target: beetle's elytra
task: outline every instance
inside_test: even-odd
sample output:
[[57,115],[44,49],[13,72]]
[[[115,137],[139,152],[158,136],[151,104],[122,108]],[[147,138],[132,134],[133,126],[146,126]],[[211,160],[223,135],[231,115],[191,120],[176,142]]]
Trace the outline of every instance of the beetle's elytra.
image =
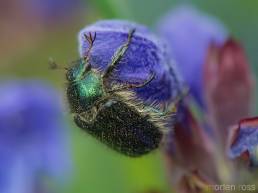
[[107,103],[103,105],[102,109],[98,113],[95,119],[92,123],[88,123],[84,121],[80,116],[75,116],[75,123],[81,128],[88,132],[95,137],[112,148],[126,155],[135,157],[140,156],[147,153],[152,150],[158,147],[162,138],[162,134],[158,127],[150,121],[148,117],[140,113],[137,108],[131,107],[123,101],[115,100],[117,101],[107,101]]

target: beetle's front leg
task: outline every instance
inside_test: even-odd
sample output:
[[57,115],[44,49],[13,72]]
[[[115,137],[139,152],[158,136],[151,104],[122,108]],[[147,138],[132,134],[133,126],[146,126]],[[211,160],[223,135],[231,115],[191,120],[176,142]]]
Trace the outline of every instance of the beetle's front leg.
[[88,124],[92,124],[96,118],[98,113],[98,108],[95,106],[93,107],[89,110],[75,115],[74,118],[79,119],[84,122]]
[[91,128],[93,124],[93,123],[86,120],[81,116],[78,114],[77,113],[74,117],[74,121],[76,125],[80,128],[84,130],[89,130],[89,128]]
[[95,106],[89,110],[88,111],[77,114],[74,115],[74,121],[78,127],[88,131],[88,132],[91,131],[96,130],[95,124],[96,126],[96,120],[99,113],[102,109],[106,107],[106,102],[108,105],[108,102],[103,99],[104,100],[98,101],[100,103],[96,104],[95,105]]
[[107,101],[112,97],[108,96],[103,98],[102,99],[95,102],[93,107],[87,111],[80,113],[75,115],[74,118],[76,118],[76,119],[84,122],[88,124],[93,124],[93,123],[95,120],[98,114],[102,109]]
[[135,29],[131,29],[128,34],[128,37],[126,42],[121,46],[120,46],[113,56],[110,65],[109,63],[105,72],[104,71],[102,78],[103,76],[104,84],[107,80],[111,75],[115,68],[118,64],[121,59],[124,55],[128,48],[132,40],[133,34],[135,33]]
[[156,74],[152,73],[151,74],[148,79],[147,79],[142,83],[138,84],[128,83],[123,83],[123,85],[117,88],[109,90],[108,92],[111,93],[122,91],[125,91],[130,89],[141,88],[145,86],[151,82],[155,77],[155,75]]

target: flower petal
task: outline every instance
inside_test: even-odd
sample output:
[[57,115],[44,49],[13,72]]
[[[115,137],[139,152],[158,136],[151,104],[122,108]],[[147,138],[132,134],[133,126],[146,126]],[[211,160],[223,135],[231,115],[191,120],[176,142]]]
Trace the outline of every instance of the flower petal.
[[245,160],[248,159],[248,162],[253,166],[258,166],[258,117],[253,117],[255,118],[251,118],[245,119],[239,122],[239,125],[233,128],[229,142],[230,142],[229,152],[229,157],[233,158],[234,159],[238,157],[240,157]]
[[224,42],[227,35],[225,28],[217,19],[199,12],[198,10],[192,7],[188,6],[182,6],[173,10],[163,17],[158,24],[158,30],[160,35],[166,40],[171,51],[170,55],[174,58],[178,65],[178,69],[186,83],[190,86],[190,90],[193,95],[198,103],[202,107],[206,106],[203,97],[203,67],[207,50],[211,42],[215,42],[219,45]]

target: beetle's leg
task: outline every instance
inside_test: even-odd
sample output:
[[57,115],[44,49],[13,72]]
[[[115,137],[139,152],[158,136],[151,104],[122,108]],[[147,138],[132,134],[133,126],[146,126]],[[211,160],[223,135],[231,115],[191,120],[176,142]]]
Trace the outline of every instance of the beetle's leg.
[[103,77],[104,84],[106,81],[112,73],[115,68],[127,50],[129,46],[130,42],[131,44],[132,37],[135,31],[135,29],[133,29],[129,31],[128,37],[126,42],[121,46],[120,46],[113,56],[111,61],[108,65],[107,68],[102,77]]
[[61,66],[55,62],[52,58],[49,58],[48,64],[49,62],[49,68],[53,70],[66,70],[67,72],[68,68],[64,66]]
[[184,87],[181,92],[174,100],[170,105],[165,107],[163,111],[163,114],[167,116],[170,116],[172,114],[176,114],[178,109],[178,106],[183,100],[187,95],[189,93],[189,89],[188,87]]
[[88,128],[90,128],[92,126],[93,122],[89,122],[84,119],[84,118],[77,114],[77,115],[74,116],[74,121],[75,123],[79,128],[88,130]]
[[87,123],[88,124],[92,124],[90,123],[94,122],[95,119],[98,113],[98,108],[95,106],[93,107],[89,110],[78,114],[75,116],[80,117],[80,119]]
[[139,88],[143,87],[150,83],[155,77],[155,74],[153,73],[152,72],[148,79],[144,80],[143,83],[137,84],[130,84],[126,83],[124,84],[120,87],[114,89],[110,91],[108,91],[112,93],[121,91],[130,89]]
[[104,97],[101,99],[96,101],[91,109],[88,110],[84,112],[82,112],[76,115],[77,116],[79,116],[82,121],[83,119],[83,121],[88,123],[89,124],[93,122],[96,118],[99,112],[103,107],[104,109],[105,104],[111,99],[113,99],[113,97],[111,96],[106,96],[108,97]]

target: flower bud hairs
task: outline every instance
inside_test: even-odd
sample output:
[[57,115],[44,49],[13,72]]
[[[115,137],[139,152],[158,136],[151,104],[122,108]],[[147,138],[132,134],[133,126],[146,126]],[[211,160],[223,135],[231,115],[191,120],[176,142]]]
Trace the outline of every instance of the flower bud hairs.
[[[175,115],[175,108],[170,108],[163,110],[156,105],[146,105],[136,94],[133,89],[145,87],[155,80],[156,76],[154,72],[150,71],[147,79],[139,83],[117,83],[111,80],[115,77],[114,73],[119,66],[124,64],[119,62],[124,56],[132,42],[136,29],[132,28],[126,34],[128,39],[115,51],[104,72],[92,66],[90,60],[92,50],[98,34],[89,32],[88,34],[83,34],[89,47],[82,58],[73,63],[70,67],[66,68],[67,89],[66,93],[71,112],[73,115],[75,124],[80,128],[111,148],[125,155],[133,157],[138,157],[148,153],[160,146],[163,136],[163,131],[167,130],[166,125],[168,119]],[[51,64],[52,68],[60,68],[52,60]]]

